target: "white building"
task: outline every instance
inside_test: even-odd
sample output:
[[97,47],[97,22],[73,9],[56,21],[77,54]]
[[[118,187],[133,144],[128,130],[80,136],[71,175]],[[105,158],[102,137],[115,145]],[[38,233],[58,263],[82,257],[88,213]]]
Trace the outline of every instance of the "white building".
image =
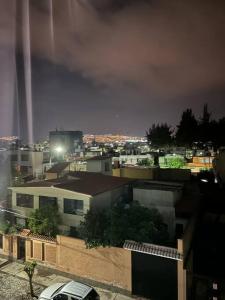
[[103,156],[97,156],[92,158],[91,158],[87,160],[87,172],[94,172],[101,173],[105,175],[112,175],[112,159],[111,157]]
[[176,221],[175,208],[176,204],[181,198],[182,194],[183,184],[177,183],[166,182],[156,181],[143,181],[134,186],[133,191],[133,200],[138,201],[141,205],[146,207],[150,209],[156,208],[162,216],[164,223],[168,226],[168,230],[170,238],[173,239],[175,235]]
[[[79,172],[70,172],[67,177],[42,181],[23,184],[22,186],[9,188],[12,192],[12,208],[21,214],[29,217],[30,213],[35,209],[37,209],[47,204],[52,205],[57,204],[59,213],[62,221],[60,228],[62,232],[68,232],[79,225],[87,211],[92,207],[99,209],[110,207],[114,203],[121,200],[126,197],[129,197],[129,186],[132,180],[128,179],[102,175],[97,173]],[[23,222],[23,220],[17,218],[17,222]]]
[[37,177],[44,174],[45,165],[49,165],[50,156],[49,152],[38,151],[30,150],[22,150],[18,149],[20,150],[12,150],[9,152],[9,156],[12,166],[19,170],[22,174],[27,175],[32,175],[35,177]]

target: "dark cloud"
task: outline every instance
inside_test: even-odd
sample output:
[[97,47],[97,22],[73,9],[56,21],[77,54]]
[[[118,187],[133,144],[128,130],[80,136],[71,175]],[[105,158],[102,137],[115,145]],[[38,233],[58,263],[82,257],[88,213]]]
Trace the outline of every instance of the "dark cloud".
[[[200,114],[202,104],[207,101],[217,117],[222,115],[225,109],[223,101],[225,82],[225,2],[221,0],[192,0],[186,1],[169,0],[30,0],[30,18],[31,40],[25,41],[31,43],[32,56],[39,62],[38,66],[33,62],[33,92],[34,108],[47,127],[54,126],[58,119],[66,127],[74,126],[71,110],[72,106],[76,107],[77,126],[86,131],[97,130],[114,130],[127,127],[136,132],[140,132],[153,122],[167,121],[174,124],[184,108],[192,106]],[[15,31],[17,35],[17,47],[22,50],[24,15],[22,2],[10,0],[1,3],[0,17],[1,23],[0,60],[4,62],[1,73],[0,87],[2,99],[13,99],[14,95],[13,89],[2,82],[14,81],[15,62],[12,58],[15,45]],[[44,106],[52,110],[53,120],[44,121]],[[61,114],[62,108],[61,98],[65,97],[68,109]],[[85,113],[91,125],[87,125],[80,115]],[[50,64],[53,69],[50,74],[46,71]],[[17,31],[12,25],[17,19]],[[15,14],[15,2],[17,6],[17,14]],[[2,49],[11,49],[11,51],[2,51]],[[51,105],[54,100],[56,105]]]
[[[185,95],[190,92],[216,86],[222,86],[225,82],[225,62],[224,58],[225,48],[225,20],[223,12],[225,7],[222,1],[159,1],[153,1],[150,6],[148,1],[132,1],[114,13],[105,17],[103,13],[99,15],[90,3],[95,3],[98,8],[102,7],[109,10],[113,1],[68,1],[54,2],[54,33],[50,33],[50,19],[49,15],[39,10],[33,10],[32,27],[32,39],[33,51],[38,55],[55,59],[56,63],[63,64],[72,70],[82,72],[83,76],[92,78],[96,83],[111,86],[116,86],[128,83],[140,89],[144,89],[169,98],[175,95]],[[53,57],[50,48],[55,50]],[[117,6],[122,2],[118,1]]]

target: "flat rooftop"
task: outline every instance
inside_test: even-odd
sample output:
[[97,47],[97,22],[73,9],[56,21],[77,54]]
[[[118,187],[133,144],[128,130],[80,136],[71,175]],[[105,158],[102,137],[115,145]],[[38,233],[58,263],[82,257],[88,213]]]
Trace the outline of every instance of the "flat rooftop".
[[134,189],[143,189],[154,190],[171,191],[178,191],[183,189],[183,184],[174,182],[160,181],[156,181],[140,180],[134,185]]

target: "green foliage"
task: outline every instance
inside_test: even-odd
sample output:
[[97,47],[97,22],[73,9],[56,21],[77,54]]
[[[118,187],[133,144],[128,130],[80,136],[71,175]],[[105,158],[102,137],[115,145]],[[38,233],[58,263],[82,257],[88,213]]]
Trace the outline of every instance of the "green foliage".
[[31,297],[39,298],[34,294],[32,280],[34,273],[37,263],[34,261],[30,262],[28,261],[26,262],[25,262],[24,266],[24,270],[28,276],[29,280],[30,290]]
[[2,220],[0,223],[0,231],[4,233],[5,234],[12,234],[17,233],[22,229],[20,225],[13,225],[7,220],[3,222]]
[[180,157],[169,157],[171,158],[166,158],[166,166],[169,168],[183,168],[185,166],[185,162],[184,158]]
[[121,247],[125,240],[134,240],[138,242],[161,243],[167,242],[168,238],[168,233],[165,225],[162,220],[161,216],[156,209],[150,209],[140,206],[138,202],[134,202],[129,204],[120,203],[113,207],[113,208],[106,211],[94,211],[91,209],[86,216],[84,222],[81,223],[80,230],[80,235],[85,241],[87,248],[90,248],[102,246],[112,246]]
[[109,245],[109,240],[107,234],[107,229],[109,226],[109,221],[107,212],[103,210],[104,211],[95,211],[97,210],[90,209],[85,216],[83,222],[81,222],[79,229],[79,234],[85,241],[87,248],[95,248],[100,246],[104,246],[104,247]]
[[161,123],[163,124],[153,124],[151,128],[150,127],[148,131],[146,131],[146,136],[148,141],[152,146],[157,148],[164,147],[165,147],[171,144],[172,142],[172,138],[171,136],[173,131],[172,131],[170,126],[169,126],[165,123],[166,124]]
[[55,237],[58,232],[58,226],[60,222],[60,216],[59,218],[58,208],[55,206],[50,205],[46,205],[46,206],[36,210],[30,214],[30,218],[28,220],[28,227],[32,232],[37,234],[51,236]]
[[144,159],[143,159],[137,162],[138,165],[140,166],[144,166],[149,167],[154,165],[154,161],[152,159],[146,158]]
[[24,264],[24,270],[27,274],[29,278],[32,278],[35,270],[35,268],[37,264],[35,261],[29,262],[30,261],[26,261]]

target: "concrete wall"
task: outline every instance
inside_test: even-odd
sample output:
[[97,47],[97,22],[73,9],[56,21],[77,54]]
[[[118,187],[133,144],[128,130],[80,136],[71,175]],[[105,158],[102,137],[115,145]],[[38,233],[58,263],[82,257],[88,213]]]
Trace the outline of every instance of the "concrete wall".
[[[186,287],[187,277],[186,270],[184,267],[184,262],[183,260],[177,262],[177,277],[178,283],[177,281],[178,287],[178,300],[186,300],[187,298],[187,285]],[[178,250],[182,255],[184,252],[184,247],[182,239],[178,240],[178,244],[177,246]]]
[[155,179],[156,174],[157,170],[156,168],[149,168],[131,167],[126,167],[124,168],[113,169],[112,171],[113,173],[113,176],[130,178],[139,179],[146,179],[151,180]]
[[188,299],[188,290],[191,290],[192,286],[193,263],[193,258],[192,241],[194,232],[196,225],[197,219],[195,215],[190,221],[187,226],[184,233],[182,238],[177,240],[177,248],[180,253],[183,254],[183,259],[182,261],[178,261],[177,267],[178,277],[178,299],[180,300],[184,300]]
[[190,169],[174,169],[164,168],[166,169],[159,168],[161,169],[157,169],[157,180],[164,181],[189,181],[191,176],[191,172]]
[[[87,171],[90,172],[98,172],[107,175],[112,175],[112,159],[110,158],[105,158],[107,159],[91,160],[87,160]],[[108,165],[109,168],[107,172],[107,170],[105,170],[105,164],[109,164]]]
[[155,208],[157,209],[162,216],[164,222],[167,224],[170,237],[173,238],[175,233],[175,209],[174,207],[176,202],[180,199],[182,191],[178,191],[158,190],[152,189],[134,188],[133,191],[133,200],[138,201],[141,205],[146,207],[150,209]]
[[216,156],[214,163],[214,167],[216,175],[220,183],[220,180],[224,185],[225,181],[225,151],[224,151],[220,153]]

